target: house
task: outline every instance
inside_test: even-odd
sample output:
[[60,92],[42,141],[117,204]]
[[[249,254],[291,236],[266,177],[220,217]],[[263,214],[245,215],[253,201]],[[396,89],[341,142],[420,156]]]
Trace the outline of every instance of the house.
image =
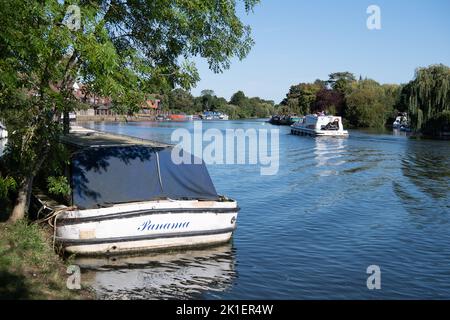
[[[88,93],[84,84],[75,83],[73,86],[73,93],[76,99],[85,104],[87,108],[80,109],[76,111],[77,116],[94,117],[117,116],[117,112],[113,111],[112,99],[109,97],[101,97],[94,94]],[[160,106],[161,100],[153,97],[149,97],[142,105],[138,114],[139,115],[148,117],[149,116],[153,116],[161,114]]]
[[140,112],[140,114],[151,115],[155,115],[160,108],[160,100],[158,99],[147,99],[143,105],[142,106]]
[[87,93],[84,85],[82,84],[75,83],[73,87],[73,93],[76,99],[88,106],[87,108],[77,110],[76,112],[77,116],[115,116],[116,114],[112,109],[112,99],[108,97],[100,97],[94,94]]

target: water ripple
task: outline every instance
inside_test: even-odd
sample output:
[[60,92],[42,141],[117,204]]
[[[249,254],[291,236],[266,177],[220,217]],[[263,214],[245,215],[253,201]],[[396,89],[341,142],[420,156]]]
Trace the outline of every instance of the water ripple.
[[[241,210],[233,243],[221,248],[165,254],[145,259],[102,263],[83,269],[93,282],[101,299],[170,299],[174,298],[239,299],[378,299],[421,298],[450,299],[450,151],[448,142],[416,141],[400,136],[351,131],[348,139],[309,138],[290,135],[289,128],[280,127],[280,170],[276,176],[261,176],[257,166],[243,165],[209,166],[210,173],[218,191],[238,200]],[[186,126],[190,128],[191,124],[142,124],[104,125],[105,129],[137,136],[154,139],[167,139],[174,128]],[[382,291],[369,291],[366,286],[366,268],[373,264],[380,265],[382,272]],[[205,129],[214,126],[221,130],[229,128],[259,128],[263,122],[229,122],[206,124]]]

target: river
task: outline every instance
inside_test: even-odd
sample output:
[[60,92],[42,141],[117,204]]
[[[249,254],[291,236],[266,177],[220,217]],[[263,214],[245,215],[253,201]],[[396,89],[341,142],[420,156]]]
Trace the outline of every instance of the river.
[[[208,165],[209,172],[219,193],[237,199],[241,209],[238,219],[238,227],[231,242],[217,247],[152,254],[137,257],[100,259],[80,259],[83,283],[94,287],[100,299],[394,299],[405,298],[420,299],[435,298],[450,299],[450,143],[446,141],[419,141],[410,139],[403,135],[351,131],[348,139],[313,138],[289,135],[289,127],[274,127],[262,121],[225,121],[221,122],[203,122],[203,128],[232,129],[279,129],[279,173],[271,176],[262,176],[258,165]],[[83,123],[86,127],[145,138],[169,142],[173,129],[185,127],[192,130],[193,123]],[[369,265],[378,265],[381,271],[381,290],[368,290],[366,282],[369,275],[366,271]]]

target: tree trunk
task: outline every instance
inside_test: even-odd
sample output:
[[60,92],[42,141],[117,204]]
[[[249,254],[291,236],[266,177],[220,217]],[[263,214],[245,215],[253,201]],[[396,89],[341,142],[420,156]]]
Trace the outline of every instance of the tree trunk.
[[14,208],[8,220],[8,223],[14,223],[20,220],[24,219],[25,215],[27,212],[29,207],[31,196],[33,182],[34,178],[30,176],[24,179],[22,184],[18,191],[18,192]]
[[70,130],[70,116],[69,112],[65,111],[63,113],[63,129],[64,134],[68,134]]

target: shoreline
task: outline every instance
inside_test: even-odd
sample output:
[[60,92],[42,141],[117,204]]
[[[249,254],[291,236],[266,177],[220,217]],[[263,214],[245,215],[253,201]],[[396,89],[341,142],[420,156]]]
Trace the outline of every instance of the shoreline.
[[67,273],[71,258],[63,259],[53,248],[52,243],[53,231],[47,226],[35,224],[25,220],[14,224],[0,223],[0,299],[9,300],[60,300],[64,299],[75,300],[91,300],[96,298],[92,288],[82,286],[80,290],[68,290],[67,281],[71,275]]

